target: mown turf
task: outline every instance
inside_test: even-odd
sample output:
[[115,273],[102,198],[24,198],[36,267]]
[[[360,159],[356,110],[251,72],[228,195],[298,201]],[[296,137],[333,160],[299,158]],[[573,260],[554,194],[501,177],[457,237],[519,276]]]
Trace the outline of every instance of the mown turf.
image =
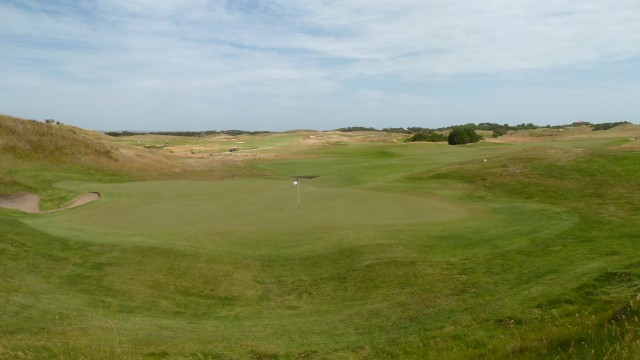
[[[276,180],[242,180],[211,182],[171,181],[110,184],[62,183],[62,187],[95,190],[102,194],[102,201],[74,211],[59,212],[50,216],[34,218],[24,221],[32,226],[63,237],[72,237],[99,242],[117,242],[123,244],[139,244],[213,247],[223,246],[233,247],[242,242],[261,243],[262,239],[287,234],[304,234],[313,232],[366,231],[372,227],[399,227],[462,220],[483,214],[481,209],[432,195],[416,196],[354,189],[320,188],[313,185],[313,180],[302,180],[298,188],[288,179]],[[285,241],[269,242],[269,252],[277,252],[279,242],[299,243],[299,239],[288,235]]]
[[[480,144],[458,147],[434,144],[353,144],[295,148],[295,159],[257,163],[270,176],[215,182],[171,181],[108,183],[89,177],[56,182],[56,188],[75,193],[96,188],[104,194],[103,201],[53,214],[27,216],[0,209],[0,275],[0,358],[321,358],[635,358],[639,348],[637,297],[640,292],[638,181],[640,170],[637,152],[614,150],[626,140],[582,140],[511,144]],[[290,176],[318,175],[301,183],[301,211]]]

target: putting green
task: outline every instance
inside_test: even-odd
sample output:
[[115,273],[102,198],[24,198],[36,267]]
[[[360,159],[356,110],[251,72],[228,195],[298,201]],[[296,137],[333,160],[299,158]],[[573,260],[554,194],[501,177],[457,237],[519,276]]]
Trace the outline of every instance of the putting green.
[[[215,182],[173,181],[157,181],[115,184],[95,184],[90,187],[103,194],[101,201],[77,208],[23,220],[29,225],[52,234],[76,239],[100,242],[160,244],[177,243],[201,246],[241,238],[262,238],[268,234],[271,239],[278,234],[305,233],[366,229],[384,226],[405,226],[446,222],[479,214],[477,208],[435,195],[410,196],[376,191],[315,187],[312,180],[303,180],[298,189],[290,180],[239,180]],[[64,184],[65,187],[87,187],[87,184]],[[298,190],[300,194],[300,210],[298,206]]]

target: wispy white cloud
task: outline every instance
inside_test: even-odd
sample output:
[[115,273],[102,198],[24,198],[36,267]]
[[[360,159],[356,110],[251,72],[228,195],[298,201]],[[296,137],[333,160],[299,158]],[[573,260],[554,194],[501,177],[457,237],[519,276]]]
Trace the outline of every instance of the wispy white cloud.
[[359,76],[395,75],[420,79],[431,76],[557,68],[635,56],[640,52],[640,5],[636,2],[554,2],[552,7],[549,3],[534,1],[486,1],[470,2],[449,1],[445,2],[409,2],[402,4],[395,3],[395,9],[377,13],[375,5],[370,9],[357,2],[342,2],[334,7],[324,7],[315,15],[310,15],[307,20],[321,24],[323,19],[332,18],[342,34],[333,38],[323,37],[321,41],[307,40],[307,48],[332,57],[355,60],[345,68],[346,75]]
[[[401,113],[403,119],[419,120],[422,113],[458,97],[477,96],[459,89],[446,96],[420,89],[419,83],[430,89],[440,82],[472,76],[487,80],[535,76],[538,72],[589,71],[615,61],[636,61],[640,56],[640,3],[634,0],[599,0],[542,2],[530,0],[435,1],[401,0],[392,2],[377,0],[310,1],[276,0],[251,1],[165,0],[141,0],[45,1],[0,1],[0,40],[4,45],[0,57],[0,111],[18,109],[15,114],[32,114],[25,108],[35,100],[24,96],[29,93],[40,99],[54,97],[48,110],[66,117],[91,117],[91,112],[68,109],[71,105],[103,107],[106,118],[109,106],[122,104],[117,117],[127,119],[127,108],[140,122],[142,107],[155,119],[172,120],[156,107],[171,106],[184,112],[195,111],[193,127],[216,124],[203,123],[209,114],[215,114],[222,128],[257,115],[248,108],[258,109],[276,124],[263,124],[270,128],[303,116],[305,109],[318,129],[326,118],[312,114],[329,114],[339,121],[358,121]],[[46,94],[53,87],[62,95]],[[131,123],[123,120],[116,127]],[[166,127],[186,125],[180,122]]]

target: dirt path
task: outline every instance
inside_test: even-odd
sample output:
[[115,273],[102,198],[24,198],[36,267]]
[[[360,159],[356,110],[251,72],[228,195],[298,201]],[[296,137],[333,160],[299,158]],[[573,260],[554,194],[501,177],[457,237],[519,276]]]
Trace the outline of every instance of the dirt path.
[[0,195],[0,207],[19,210],[25,212],[39,214],[44,214],[79,206],[101,199],[101,195],[97,192],[91,192],[81,195],[66,206],[61,208],[50,210],[40,210],[39,206],[40,198],[37,194],[26,192],[17,193],[8,195]]

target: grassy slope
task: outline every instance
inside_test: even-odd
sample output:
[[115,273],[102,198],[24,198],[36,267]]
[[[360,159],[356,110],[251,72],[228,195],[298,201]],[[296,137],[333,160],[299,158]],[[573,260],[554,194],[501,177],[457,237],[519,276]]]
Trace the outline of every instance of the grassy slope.
[[[525,201],[529,203],[544,203],[559,207],[574,215],[575,224],[561,232],[535,240],[523,248],[496,252],[478,259],[477,269],[495,273],[502,280],[508,272],[517,279],[515,288],[508,287],[508,304],[514,314],[507,317],[509,329],[517,339],[511,346],[512,351],[521,352],[526,356],[534,354],[548,356],[559,354],[566,357],[590,358],[633,358],[638,356],[638,312],[635,303],[640,293],[640,265],[637,260],[638,247],[637,238],[640,211],[637,179],[640,174],[637,152],[613,150],[618,146],[629,142],[622,140],[587,140],[551,144],[545,143],[538,147],[498,157],[486,164],[466,164],[462,167],[451,168],[438,174],[423,174],[425,179],[461,179],[475,185],[469,195],[484,203],[489,198]],[[535,229],[538,233],[547,231],[546,226]],[[512,294],[527,294],[526,298],[520,299]],[[535,238],[537,234],[530,234],[526,237]]]
[[[56,208],[80,194],[64,189],[55,189],[56,182],[68,180],[110,182],[166,176],[176,171],[178,167],[165,159],[152,154],[128,150],[112,142],[105,136],[98,133],[60,124],[56,125],[16,118],[0,114],[0,194],[7,194],[22,191],[36,192],[42,196],[42,208]],[[88,191],[86,188],[78,191]]]
[[[222,183],[159,182],[101,185],[106,201],[61,213],[42,216],[24,216],[0,209],[0,298],[0,355],[9,359],[31,354],[35,357],[148,358],[255,358],[508,357],[633,357],[637,354],[636,309],[630,302],[640,290],[640,268],[637,261],[638,165],[636,152],[609,150],[622,142],[578,140],[565,142],[453,147],[428,144],[369,144],[314,147],[309,154],[300,148],[299,159],[260,164],[273,174],[269,181],[230,181]],[[450,207],[467,210],[466,221],[422,222],[420,210],[426,205],[447,213]],[[302,184],[304,216],[317,210],[316,216],[298,221],[289,174],[321,175]],[[379,218],[358,208],[362,201],[392,205],[383,211],[395,210],[397,200],[416,210],[399,219],[393,211]],[[75,192],[97,178],[57,184],[60,188]],[[156,231],[165,224],[175,231]]]
[[[84,187],[74,189],[56,187],[57,183],[65,181],[78,181],[106,183],[154,179],[190,179],[203,180],[229,178],[245,176],[252,173],[252,169],[246,169],[240,164],[215,164],[200,170],[195,170],[185,165],[182,159],[173,157],[167,152],[130,145],[120,138],[111,138],[99,133],[61,124],[57,125],[22,119],[0,114],[0,194],[8,194],[23,191],[37,192],[42,198],[41,207],[45,209],[58,208],[84,192],[94,190]],[[142,144],[162,148],[166,137],[146,141]],[[171,137],[171,143],[183,143],[194,142],[191,138]]]

